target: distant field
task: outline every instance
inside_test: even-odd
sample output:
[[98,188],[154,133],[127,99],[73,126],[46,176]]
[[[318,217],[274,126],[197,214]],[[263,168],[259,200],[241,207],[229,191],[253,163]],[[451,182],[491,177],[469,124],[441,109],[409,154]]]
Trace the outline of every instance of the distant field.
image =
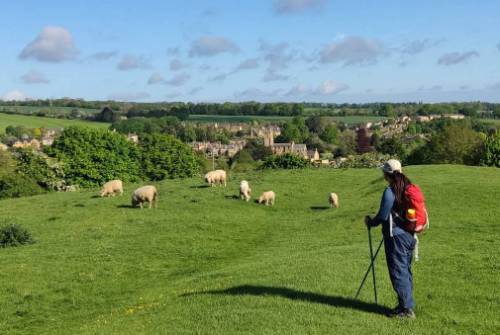
[[496,126],[500,126],[500,119],[480,119],[482,122],[487,123],[495,124]]
[[0,106],[0,112],[9,111],[14,111],[12,112],[31,114],[42,111],[47,114],[58,115],[62,115],[69,114],[72,110],[76,109],[82,112],[92,114],[100,112],[100,110],[96,109],[83,108],[71,107],[59,107],[37,106]]
[[32,116],[20,115],[16,115],[0,113],[0,133],[4,132],[6,127],[10,125],[15,126],[24,126],[30,128],[40,127],[49,128],[59,128],[66,127],[74,125],[79,126],[84,126],[98,128],[105,128],[109,127],[109,123],[96,122],[77,120],[73,120],[52,118]]
[[200,122],[212,122],[235,123],[239,123],[244,122],[244,123],[253,121],[266,122],[285,122],[293,118],[292,117],[286,116],[276,116],[242,115],[234,115],[236,116],[230,115],[189,115],[189,121]]
[[[236,116],[220,115],[190,115],[189,121],[200,122],[216,122],[235,123],[256,121],[263,122],[285,122],[292,119],[294,117],[286,116],[254,116],[240,115]],[[377,116],[329,116],[325,118],[332,120],[342,122],[351,125],[360,123],[378,121],[386,119],[385,117]]]
[[328,118],[336,121],[343,122],[350,125],[368,122],[372,122],[381,121],[387,119],[387,117],[377,116],[371,116],[367,115],[369,116],[336,116],[326,117]]

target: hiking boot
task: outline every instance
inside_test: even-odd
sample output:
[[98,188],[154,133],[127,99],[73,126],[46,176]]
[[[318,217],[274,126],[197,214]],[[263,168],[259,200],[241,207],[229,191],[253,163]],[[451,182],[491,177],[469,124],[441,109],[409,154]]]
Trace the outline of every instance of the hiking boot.
[[386,314],[388,317],[392,317],[402,312],[403,308],[398,305],[394,308],[388,311]]
[[399,310],[400,311],[389,315],[389,317],[402,319],[406,318],[411,319],[415,319],[416,317],[415,313],[414,312],[411,308],[402,308]]

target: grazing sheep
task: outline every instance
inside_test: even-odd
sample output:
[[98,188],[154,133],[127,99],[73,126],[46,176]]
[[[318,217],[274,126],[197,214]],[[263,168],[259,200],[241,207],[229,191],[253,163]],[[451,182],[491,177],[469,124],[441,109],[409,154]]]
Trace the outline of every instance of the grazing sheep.
[[112,195],[112,196],[116,195],[117,192],[120,195],[124,194],[123,193],[123,185],[121,180],[113,180],[105,183],[102,187],[100,196],[102,197]]
[[153,204],[156,209],[157,205],[158,193],[156,188],[154,186],[148,185],[149,186],[144,186],[139,188],[135,190],[132,196],[132,206],[136,208],[138,204],[141,209],[143,208],[143,203],[148,201],[149,205],[149,209],[150,207],[151,209]]
[[273,206],[275,201],[275,193],[272,191],[265,191],[267,192],[263,192],[259,198],[258,201],[259,204],[265,203],[266,206],[270,205]]
[[244,180],[240,182],[240,196],[242,200],[249,201],[251,197],[251,189],[249,185],[248,181]]
[[205,180],[209,185],[214,186],[218,184],[226,186],[226,181],[227,177],[226,176],[226,172],[223,170],[216,170],[208,172],[205,176]]
[[330,203],[330,208],[334,208],[333,207],[337,208],[339,207],[339,203],[338,196],[337,194],[332,192],[333,193],[329,193],[328,199],[329,205]]

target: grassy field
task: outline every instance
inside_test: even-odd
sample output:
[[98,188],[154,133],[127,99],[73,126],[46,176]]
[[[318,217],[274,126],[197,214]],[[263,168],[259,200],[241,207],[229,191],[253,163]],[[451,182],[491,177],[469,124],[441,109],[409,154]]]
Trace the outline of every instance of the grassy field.
[[40,111],[44,111],[48,114],[61,115],[69,114],[72,110],[76,109],[84,113],[95,114],[101,111],[98,109],[83,108],[67,107],[56,107],[50,106],[52,107],[44,106],[7,106],[9,105],[4,106],[0,105],[0,111],[13,111],[17,113],[33,114]]
[[[190,115],[189,120],[195,122],[220,122],[235,123],[257,121],[265,123],[280,122],[284,122],[288,121],[292,119],[292,117],[286,116],[247,116],[241,115],[237,116],[219,115]],[[334,121],[343,122],[349,125],[368,122],[373,121],[378,121],[386,119],[386,118],[378,116],[330,116],[326,118]]]
[[266,123],[277,122],[285,122],[292,119],[292,117],[284,116],[263,116],[241,115],[189,115],[189,121],[198,122],[212,122],[235,123],[245,123],[255,121]]
[[[420,262],[413,265],[417,320],[390,320],[381,314],[396,302],[390,285],[383,253],[379,256],[376,267],[379,287],[379,305],[374,305],[369,284],[356,302],[353,297],[369,261],[366,230],[362,222],[363,215],[375,212],[385,185],[377,169],[278,171],[232,176],[227,188],[205,188],[200,178],[159,182],[160,200],[157,210],[129,208],[129,195],[136,185],[126,185],[126,196],[102,199],[93,192],[59,193],[1,201],[3,221],[20,223],[32,232],[38,243],[28,246],[0,249],[0,327],[2,334],[496,334],[500,333],[500,299],[499,288],[500,256],[500,169],[456,166],[406,167],[406,172],[426,193],[432,228],[421,237]],[[277,194],[276,206],[271,208],[235,199],[240,178],[248,179],[255,195],[272,188]],[[340,209],[328,210],[326,195],[335,190],[340,196]],[[375,244],[380,240],[380,229],[375,229]]]
[[0,133],[4,132],[6,127],[10,125],[15,126],[24,126],[30,128],[40,127],[49,128],[58,128],[67,127],[72,125],[92,127],[105,128],[109,127],[109,124],[100,122],[96,122],[77,120],[73,120],[52,118],[32,116],[18,115],[0,113]]

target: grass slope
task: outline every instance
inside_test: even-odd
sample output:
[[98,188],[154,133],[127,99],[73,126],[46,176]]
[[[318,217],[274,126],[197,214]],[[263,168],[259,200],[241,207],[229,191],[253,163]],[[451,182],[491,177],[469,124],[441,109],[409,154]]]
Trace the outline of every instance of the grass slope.
[[[227,188],[204,188],[198,178],[158,183],[160,194],[159,209],[141,210],[129,208],[129,196],[102,199],[94,196],[96,192],[61,193],[2,201],[2,219],[19,223],[31,230],[38,243],[29,246],[0,249],[0,328],[3,334],[492,334],[500,332],[499,272],[500,268],[500,205],[500,169],[454,166],[407,167],[406,172],[426,192],[432,228],[421,238],[421,261],[413,266],[418,319],[414,321],[390,320],[379,314],[395,303],[382,253],[376,265],[379,288],[379,306],[373,304],[370,285],[366,285],[359,302],[352,299],[369,262],[366,230],[362,223],[363,216],[376,210],[384,185],[378,170],[331,170],[279,171],[233,176]],[[277,206],[270,208],[236,200],[239,179],[244,177],[250,181],[255,195],[270,188],[277,192]],[[340,210],[325,209],[328,191],[336,191],[340,198]],[[380,240],[380,230],[375,230],[375,244]],[[126,194],[130,194],[135,185],[127,185]]]
[[32,116],[18,115],[0,113],[0,133],[4,132],[6,127],[10,125],[15,126],[24,126],[30,128],[40,127],[49,128],[59,128],[71,126],[73,125],[78,126],[96,127],[101,128],[105,128],[110,127],[108,123],[77,120],[60,119],[54,118]]

